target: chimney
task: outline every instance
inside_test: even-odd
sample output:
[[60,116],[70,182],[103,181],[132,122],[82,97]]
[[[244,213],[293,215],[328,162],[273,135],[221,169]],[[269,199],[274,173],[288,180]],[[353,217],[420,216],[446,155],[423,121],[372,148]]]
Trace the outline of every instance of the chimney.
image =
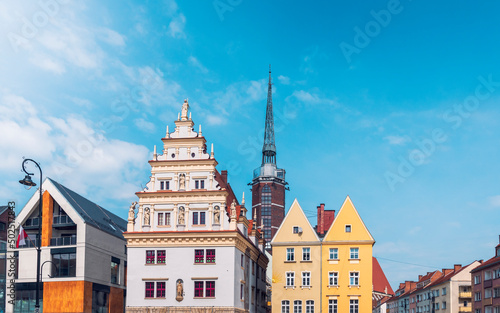
[[319,235],[323,235],[325,230],[324,229],[324,205],[319,205],[321,206],[317,206],[317,231]]
[[455,272],[461,269],[462,267],[462,265],[460,264],[455,264],[454,266],[454,270]]
[[228,174],[227,170],[222,170],[221,172],[221,176],[222,180],[224,183],[225,184],[227,184],[227,172]]

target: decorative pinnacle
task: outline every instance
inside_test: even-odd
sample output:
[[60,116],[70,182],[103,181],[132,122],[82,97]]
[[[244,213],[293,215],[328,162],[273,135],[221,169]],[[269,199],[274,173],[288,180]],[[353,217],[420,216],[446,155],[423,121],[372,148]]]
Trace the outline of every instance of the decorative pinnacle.
[[156,160],[157,156],[157,149],[155,144],[154,146],[153,159]]
[[202,127],[200,123],[199,128],[199,132],[198,136],[201,137],[202,137]]
[[169,138],[169,127],[167,124],[166,129],[166,133],[165,138]]
[[211,154],[210,156],[213,160],[214,156],[214,147],[212,142],[211,147]]
[[276,151],[274,131],[273,105],[272,102],[272,89],[271,68],[271,64],[269,67],[269,76],[268,91],[266,113],[264,141],[262,152],[263,154],[262,160],[262,164],[276,164]]
[[241,204],[243,207],[245,204],[245,193],[243,192]]

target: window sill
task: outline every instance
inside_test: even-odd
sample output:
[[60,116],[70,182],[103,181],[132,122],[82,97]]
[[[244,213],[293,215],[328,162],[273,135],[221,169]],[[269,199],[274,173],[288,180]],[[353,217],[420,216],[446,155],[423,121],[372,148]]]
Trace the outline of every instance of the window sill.
[[170,228],[173,226],[169,225],[157,225],[158,228]]
[[355,288],[359,289],[360,287],[360,285],[349,285],[348,287],[350,288],[348,289]]
[[312,263],[312,260],[303,260],[301,261],[299,262],[301,263]]
[[159,266],[163,265],[166,265],[166,263],[146,263],[145,266],[156,266],[161,265]]
[[148,300],[164,300],[167,298],[165,297],[146,297],[143,299]]
[[294,289],[297,287],[293,286],[284,286],[285,289]]
[[339,285],[328,285],[327,288],[330,288],[328,289],[333,288],[334,288],[338,289],[339,287]]
[[205,262],[201,263],[192,263],[195,265],[216,265],[216,263],[214,262]]
[[301,289],[311,289],[312,286],[300,286]]
[[205,227],[208,225],[204,224],[193,224],[190,226],[195,227]]
[[216,299],[216,297],[193,297],[193,299]]
[[296,261],[294,260],[292,261],[284,261],[284,263],[296,263]]

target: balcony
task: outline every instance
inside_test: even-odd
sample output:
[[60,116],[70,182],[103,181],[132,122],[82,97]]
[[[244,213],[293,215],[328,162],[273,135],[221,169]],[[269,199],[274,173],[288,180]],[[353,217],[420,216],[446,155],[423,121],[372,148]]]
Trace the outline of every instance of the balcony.
[[466,306],[468,307],[462,306],[460,307],[459,308],[459,312],[472,312],[472,306]]
[[53,226],[56,227],[75,226],[75,224],[71,219],[69,216],[65,215],[55,215],[57,216],[53,216]]
[[459,294],[459,298],[465,298],[469,299],[472,298],[472,292],[460,292]]
[[34,217],[26,220],[25,224],[23,226],[24,229],[38,229],[39,223],[39,219],[38,217]]
[[76,245],[76,234],[75,236],[67,237],[55,237],[51,238],[50,242],[50,246],[61,246]]

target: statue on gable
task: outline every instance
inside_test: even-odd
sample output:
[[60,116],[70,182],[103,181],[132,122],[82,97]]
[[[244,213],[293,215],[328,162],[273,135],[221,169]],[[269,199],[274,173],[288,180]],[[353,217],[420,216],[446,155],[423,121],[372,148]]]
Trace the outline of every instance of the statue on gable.
[[217,204],[214,208],[214,224],[220,224],[220,208]]
[[148,206],[146,209],[145,207],[144,220],[144,225],[150,225],[150,209]]
[[178,224],[180,225],[184,225],[185,223],[185,210],[183,206],[181,206],[180,208],[179,206],[178,215]]
[[185,190],[185,184],[186,186],[185,179],[185,174],[180,174],[179,177],[179,190]]
[[185,99],[183,105],[182,104],[181,119],[182,121],[186,121],[188,118],[187,114],[189,109],[189,106],[188,101],[189,100]]
[[234,219],[232,218],[236,219],[237,215],[236,217],[236,202],[234,198],[233,201],[231,204],[231,219]]
[[137,204],[137,202],[132,202],[131,207],[130,205],[129,212],[128,221],[133,222],[135,221],[135,207]]

